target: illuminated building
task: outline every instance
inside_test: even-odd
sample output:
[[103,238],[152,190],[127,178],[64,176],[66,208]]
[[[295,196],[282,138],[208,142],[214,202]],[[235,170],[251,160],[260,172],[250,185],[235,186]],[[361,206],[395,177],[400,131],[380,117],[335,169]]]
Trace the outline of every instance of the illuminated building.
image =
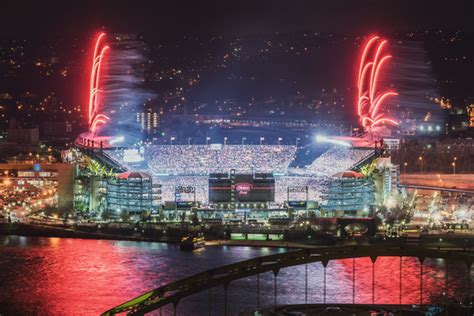
[[474,106],[470,105],[471,106],[453,106],[449,111],[449,133],[453,136],[457,136],[468,135],[472,137],[472,132],[470,128],[472,129],[471,124],[474,120]]
[[474,104],[470,104],[468,108],[469,120],[469,126],[470,128],[474,128]]
[[381,202],[385,202],[389,198],[397,191],[400,180],[400,166],[392,163],[391,157],[382,157],[378,158],[377,163],[377,168],[379,171],[381,179],[381,184],[379,185],[381,189],[379,193],[381,194]]
[[369,208],[375,201],[375,191],[373,182],[359,173],[352,171],[346,171],[335,174],[331,178],[329,186],[324,193],[323,196],[322,210],[333,216],[341,217],[342,216],[367,216]]
[[136,112],[136,121],[140,126],[141,131],[149,135],[155,135],[158,131],[160,117],[162,114],[162,110],[159,111],[148,102],[147,103],[143,112]]

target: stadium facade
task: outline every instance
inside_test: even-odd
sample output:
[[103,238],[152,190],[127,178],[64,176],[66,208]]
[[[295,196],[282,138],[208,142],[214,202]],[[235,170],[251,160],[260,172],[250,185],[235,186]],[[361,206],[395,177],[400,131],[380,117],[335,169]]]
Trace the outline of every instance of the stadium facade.
[[[157,217],[164,212],[184,212],[188,215],[197,212],[221,211],[230,216],[235,213],[264,211],[288,217],[296,211],[328,216],[347,216],[368,217],[367,211],[375,203],[376,189],[373,179],[355,171],[379,158],[382,152],[381,148],[367,147],[357,148],[341,146],[332,146],[308,165],[296,167],[293,163],[298,150],[295,146],[283,145],[235,145],[219,144],[197,145],[159,145],[143,144],[139,146],[122,148],[82,148],[83,152],[110,168],[125,172],[105,181],[100,187],[103,198],[95,199],[96,203],[89,203],[89,209],[100,212],[106,210],[109,215],[119,217],[117,210],[125,211],[134,216],[151,218],[147,214],[153,214]],[[396,184],[396,174],[381,167],[384,178],[383,189],[386,195]],[[217,174],[225,184],[217,188],[214,181]],[[123,175],[142,175],[140,181]],[[263,174],[268,182],[259,185]],[[217,200],[215,192],[220,192]],[[350,178],[345,175],[358,175]],[[88,186],[92,191],[95,186]],[[212,217],[207,214],[201,217]],[[179,218],[173,215],[169,218]]]

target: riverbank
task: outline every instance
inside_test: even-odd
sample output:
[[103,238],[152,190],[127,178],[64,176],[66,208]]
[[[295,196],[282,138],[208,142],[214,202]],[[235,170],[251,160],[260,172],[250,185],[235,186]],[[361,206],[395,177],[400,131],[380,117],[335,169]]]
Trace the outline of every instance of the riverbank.
[[2,223],[0,226],[0,235],[17,235],[21,236],[44,237],[76,238],[89,239],[116,240],[139,241],[147,241],[172,242],[163,238],[164,239],[156,240],[139,236],[127,236],[97,232],[89,232],[65,228],[45,225],[36,225],[17,223]]
[[[17,223],[2,223],[0,226],[0,235],[13,235],[39,237],[79,238],[84,239],[115,240],[137,241],[146,242],[156,242],[177,243],[176,239],[163,236],[156,238],[143,237],[138,235],[134,236],[127,236],[115,234],[111,234],[94,232],[90,232],[46,225],[37,225]],[[294,242],[276,241],[265,241],[243,240],[215,240],[206,240],[206,246],[239,246],[262,247],[285,248],[309,248],[314,246]]]
[[[206,242],[206,246],[238,246],[261,247],[285,248],[293,248],[297,249],[306,248],[313,248],[317,246],[293,242],[279,241],[247,240],[211,240]],[[321,247],[320,245],[316,247]]]
[[[274,307],[263,308],[259,311],[260,315],[266,316],[289,315],[366,315],[437,315],[441,314],[462,315],[472,315],[473,307],[467,304],[451,303],[446,306],[406,304],[405,305],[385,304],[378,304],[374,305],[370,304],[306,304],[277,306],[275,311]],[[250,316],[255,314],[255,311],[246,311],[239,314],[241,316]]]
[[[56,226],[40,224],[8,223],[0,223],[0,235],[12,235],[42,237],[77,238],[88,239],[137,241],[142,242],[153,242],[176,243],[180,240],[180,237],[190,232],[186,229],[176,227],[157,230],[153,230],[145,228],[140,230],[132,228],[123,229],[119,229],[115,227],[101,227],[88,230],[72,226]],[[361,238],[350,240],[350,239],[329,244],[314,239],[308,242],[277,240],[228,240],[220,236],[220,234],[205,233],[206,241],[206,246],[237,246],[260,247],[285,248],[310,248],[340,244],[349,245],[385,244],[394,246],[399,245],[403,247],[407,245],[416,246],[421,246],[433,248],[458,248],[471,249],[474,245],[474,234],[470,233],[426,234],[418,236],[414,238]]]

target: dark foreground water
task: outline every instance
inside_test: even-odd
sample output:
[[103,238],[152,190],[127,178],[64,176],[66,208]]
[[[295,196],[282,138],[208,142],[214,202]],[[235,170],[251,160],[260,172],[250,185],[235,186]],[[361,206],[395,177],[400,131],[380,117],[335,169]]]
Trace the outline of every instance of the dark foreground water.
[[[286,251],[286,249],[241,247],[210,247],[194,252],[182,252],[174,244],[137,242],[8,236],[0,236],[0,315],[95,315],[147,291],[177,279],[211,268],[254,257]],[[399,304],[400,296],[400,258],[380,257],[375,264],[375,304]],[[347,259],[330,262],[327,268],[327,302],[352,303],[353,260]],[[282,269],[278,275],[277,297],[278,303],[304,303],[304,266]],[[233,315],[244,309],[251,309],[256,306],[256,276],[232,282],[228,290],[228,308]],[[424,264],[423,297],[424,302],[440,297],[446,289],[445,262],[438,259],[426,259]],[[419,303],[420,295],[419,260],[412,258],[402,258],[402,303],[407,304]],[[355,303],[372,303],[372,264],[369,258],[355,259]],[[448,297],[461,299],[467,295],[467,269],[463,263],[449,263],[448,268]],[[308,303],[323,302],[323,268],[320,263],[308,264]],[[178,307],[178,315],[208,315],[208,291],[182,300]],[[261,274],[261,305],[273,306],[274,277],[272,273]],[[211,307],[213,315],[223,315],[223,288],[214,288],[211,292],[212,302]],[[174,308],[168,307],[161,311],[163,315],[172,314]]]

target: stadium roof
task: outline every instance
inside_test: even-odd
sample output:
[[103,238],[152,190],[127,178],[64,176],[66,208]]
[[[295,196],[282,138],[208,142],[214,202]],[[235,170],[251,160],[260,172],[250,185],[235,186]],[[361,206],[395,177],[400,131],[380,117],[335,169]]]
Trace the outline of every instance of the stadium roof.
[[365,176],[360,173],[353,171],[343,171],[345,172],[340,172],[333,175],[332,177],[335,178],[357,178],[355,179],[365,178],[363,177]]
[[142,172],[130,171],[131,172],[126,172],[118,174],[117,177],[120,179],[143,179],[147,180],[150,179],[150,175],[149,175],[146,173]]

